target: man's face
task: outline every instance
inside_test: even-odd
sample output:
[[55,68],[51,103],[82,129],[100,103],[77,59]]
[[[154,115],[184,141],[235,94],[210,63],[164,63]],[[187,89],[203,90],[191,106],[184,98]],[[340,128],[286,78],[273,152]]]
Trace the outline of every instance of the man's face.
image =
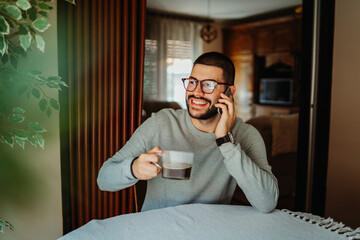
[[[200,85],[198,82],[196,89],[192,92],[186,92],[186,102],[189,114],[192,118],[199,119],[209,119],[217,115],[217,109],[215,105],[220,97],[220,93],[224,92],[226,88],[226,85],[216,85],[214,91],[210,94],[206,94],[202,92]],[[200,64],[196,64],[193,68],[190,77],[191,78],[201,81],[204,80],[214,80],[220,83],[225,83],[225,80],[223,78],[223,71],[221,68],[217,67]]]

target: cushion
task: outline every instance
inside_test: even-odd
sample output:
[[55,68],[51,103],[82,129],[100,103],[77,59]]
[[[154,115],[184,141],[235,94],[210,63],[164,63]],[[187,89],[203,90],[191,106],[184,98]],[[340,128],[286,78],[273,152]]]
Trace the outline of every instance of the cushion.
[[273,115],[271,119],[272,123],[272,156],[282,153],[293,152],[297,151],[298,127],[298,113],[293,114]]

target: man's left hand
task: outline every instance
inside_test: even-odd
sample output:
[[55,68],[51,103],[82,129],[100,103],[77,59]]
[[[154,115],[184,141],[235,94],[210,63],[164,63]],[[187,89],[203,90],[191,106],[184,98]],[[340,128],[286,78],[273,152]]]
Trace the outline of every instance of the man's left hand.
[[234,104],[232,97],[232,96],[229,97],[222,93],[220,94],[221,98],[218,99],[219,103],[215,104],[215,106],[221,108],[222,112],[222,114],[217,126],[215,130],[215,134],[216,138],[220,138],[223,137],[228,134],[228,133],[232,128],[236,119],[235,109]]

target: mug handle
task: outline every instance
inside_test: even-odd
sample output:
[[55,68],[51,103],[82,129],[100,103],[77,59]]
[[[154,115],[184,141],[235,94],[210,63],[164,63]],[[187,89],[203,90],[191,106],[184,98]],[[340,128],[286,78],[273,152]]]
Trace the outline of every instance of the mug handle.
[[[160,169],[162,169],[162,165],[161,167],[158,163],[152,162],[153,166],[154,165]],[[160,158],[161,158],[161,154],[155,153],[155,155],[156,155]]]

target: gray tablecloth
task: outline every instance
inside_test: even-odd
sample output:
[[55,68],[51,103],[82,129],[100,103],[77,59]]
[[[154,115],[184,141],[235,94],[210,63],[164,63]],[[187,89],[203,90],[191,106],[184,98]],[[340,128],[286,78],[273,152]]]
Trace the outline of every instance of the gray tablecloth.
[[337,225],[328,219],[324,219],[308,214],[294,213],[287,211],[275,210],[268,214],[264,214],[251,207],[245,206],[198,204],[190,204],[138,213],[117,216],[103,220],[94,220],[60,238],[60,240],[87,239],[87,240],[98,239],[140,239],[175,240],[180,239],[213,240],[249,239],[253,240],[260,239],[265,239],[269,240],[274,239],[314,239],[318,240],[345,239],[353,239],[346,237],[346,234],[356,235],[343,225]]

